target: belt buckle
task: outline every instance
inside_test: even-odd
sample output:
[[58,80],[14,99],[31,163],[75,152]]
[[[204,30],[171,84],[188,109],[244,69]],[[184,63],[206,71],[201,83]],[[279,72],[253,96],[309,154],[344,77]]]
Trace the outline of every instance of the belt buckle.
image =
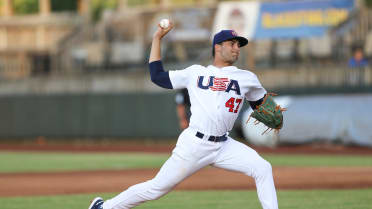
[[216,142],[217,142],[218,138],[217,136],[210,136],[209,139],[209,141]]

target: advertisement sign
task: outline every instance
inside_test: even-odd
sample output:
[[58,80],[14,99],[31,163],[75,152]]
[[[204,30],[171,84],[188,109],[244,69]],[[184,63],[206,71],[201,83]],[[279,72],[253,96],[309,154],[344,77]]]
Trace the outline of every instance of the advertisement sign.
[[339,24],[347,19],[351,11],[354,7],[354,0],[319,0],[317,1],[294,1],[270,3],[261,3],[260,8],[260,12],[256,26],[255,33],[255,38],[294,38],[305,37],[320,36],[324,35],[328,28]]
[[266,2],[267,3],[253,2],[226,2],[220,3],[216,14],[215,19],[213,34],[223,29],[234,29],[237,33],[250,39],[259,39],[302,38],[318,36],[323,36],[329,28],[335,26],[344,21],[348,18],[351,12],[355,7],[355,0],[303,0],[300,1]]

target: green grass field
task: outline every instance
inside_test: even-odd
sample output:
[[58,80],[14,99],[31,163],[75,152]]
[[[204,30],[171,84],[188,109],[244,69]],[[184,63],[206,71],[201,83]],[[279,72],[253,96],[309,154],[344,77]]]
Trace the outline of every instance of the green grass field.
[[[19,172],[38,172],[61,171],[86,170],[110,170],[141,168],[159,168],[166,160],[170,154],[133,153],[86,153],[46,152],[0,152],[0,173]],[[335,155],[284,155],[262,155],[274,166],[336,166],[372,166],[372,155],[367,156]]]
[[[141,209],[218,209],[236,209],[240,208],[249,209],[259,209],[261,208],[255,191],[174,191],[158,200],[146,203],[136,208]],[[372,189],[365,189],[363,190],[278,190],[279,209],[284,209],[372,209]],[[1,208],[5,209],[86,209],[89,205],[89,201],[98,194],[85,194],[83,195],[68,195],[52,196],[30,197],[0,198]],[[106,199],[110,198],[116,194],[108,193],[101,196]]]
[[152,168],[161,166],[169,156],[169,154],[155,154],[133,153],[129,154],[123,153],[70,153],[48,152],[0,152],[1,165],[0,170],[1,173],[16,172],[39,172],[62,171],[87,170],[106,170],[108,169],[113,170],[120,169],[143,168]]
[[[126,169],[137,168],[155,168],[161,166],[165,160],[169,157],[169,154],[131,153],[78,153],[56,152],[0,152],[0,173],[33,172],[48,172],[82,170]],[[257,209],[261,208],[255,190],[237,191],[220,190],[222,191],[174,191],[159,200],[146,203],[138,207],[140,209],[165,209],[169,208],[186,209],[221,209],[225,208],[232,209],[240,208],[251,209]],[[332,190],[278,190],[278,196],[280,209],[372,209],[372,188],[370,189]],[[0,197],[0,209],[86,209],[91,199],[97,195],[103,196],[105,199],[110,198],[118,193],[104,193],[102,194],[88,194],[66,195],[21,197]],[[316,167],[329,166],[372,166],[372,156],[330,155],[263,155],[264,158],[271,162],[273,166],[311,166]]]

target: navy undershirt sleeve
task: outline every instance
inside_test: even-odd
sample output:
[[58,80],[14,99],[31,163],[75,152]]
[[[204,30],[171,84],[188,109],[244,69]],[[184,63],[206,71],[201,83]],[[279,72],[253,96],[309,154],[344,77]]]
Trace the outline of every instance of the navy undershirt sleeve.
[[249,103],[251,107],[253,110],[258,109],[256,107],[260,105],[261,103],[262,105],[263,100],[266,95],[265,93],[264,97],[256,101],[249,101]]
[[162,64],[161,60],[157,60],[159,61],[156,61],[149,63],[150,74],[152,82],[161,87],[169,89],[173,89],[169,76],[169,72],[165,72],[163,67]]

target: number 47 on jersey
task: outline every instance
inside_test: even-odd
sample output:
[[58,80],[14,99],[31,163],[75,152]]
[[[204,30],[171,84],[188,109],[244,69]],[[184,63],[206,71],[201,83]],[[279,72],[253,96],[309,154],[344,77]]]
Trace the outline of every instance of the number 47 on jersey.
[[242,99],[238,98],[231,97],[225,104],[225,107],[229,108],[229,112],[232,112],[237,113],[239,109],[240,105],[242,101]]

